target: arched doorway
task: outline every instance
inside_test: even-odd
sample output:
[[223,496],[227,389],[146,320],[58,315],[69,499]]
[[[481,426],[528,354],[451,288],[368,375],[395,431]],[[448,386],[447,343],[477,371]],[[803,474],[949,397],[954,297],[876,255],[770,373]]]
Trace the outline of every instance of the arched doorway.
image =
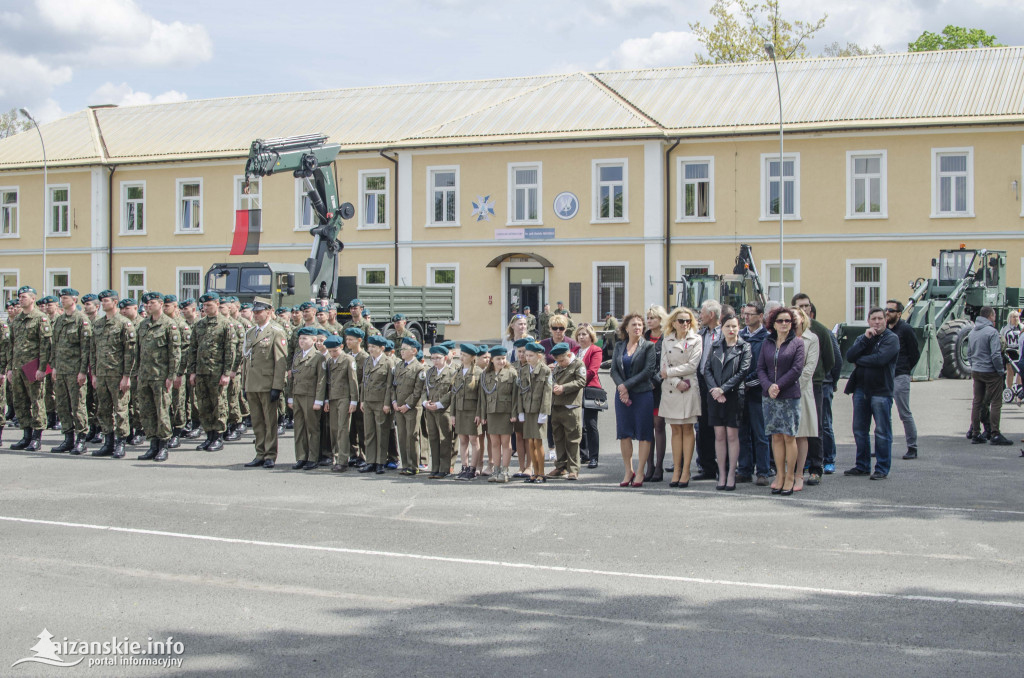
[[522,252],[510,252],[495,257],[486,266],[500,269],[503,289],[500,325],[501,337],[511,317],[517,313],[522,313],[527,305],[535,316],[539,315],[543,305],[547,300],[548,278],[548,269],[553,267],[552,261],[536,253]]

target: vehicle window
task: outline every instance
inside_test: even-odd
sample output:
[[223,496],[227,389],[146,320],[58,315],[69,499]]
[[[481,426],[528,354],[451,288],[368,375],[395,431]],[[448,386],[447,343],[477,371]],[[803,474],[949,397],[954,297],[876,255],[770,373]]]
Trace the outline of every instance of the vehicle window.
[[239,293],[269,294],[271,290],[271,274],[269,270],[261,268],[259,269],[243,269],[241,272],[241,278],[239,288]]
[[206,287],[207,291],[215,291],[219,293],[232,293],[237,292],[238,275],[238,270],[233,268],[211,270],[208,274]]

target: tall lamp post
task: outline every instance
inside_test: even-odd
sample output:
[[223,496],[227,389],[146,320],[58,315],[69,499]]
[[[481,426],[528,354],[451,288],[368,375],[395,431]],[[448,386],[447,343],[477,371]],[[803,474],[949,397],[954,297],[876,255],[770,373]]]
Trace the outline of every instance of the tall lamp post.
[[46,287],[47,283],[46,278],[46,243],[47,235],[45,231],[46,225],[46,212],[48,208],[48,199],[47,192],[48,188],[47,169],[47,164],[44,140],[37,122],[25,108],[21,108],[20,113],[32,123],[39,135],[42,148],[43,162],[43,211],[42,256],[42,268],[43,276],[42,293],[44,297],[47,293]]
[[784,168],[783,145],[783,121],[781,88],[775,51],[773,44],[769,42],[764,44],[764,49],[767,55],[773,62],[777,86],[779,107],[779,200],[778,204],[779,216],[779,302],[786,304],[783,292],[784,274],[784,208],[785,204],[784,195]]

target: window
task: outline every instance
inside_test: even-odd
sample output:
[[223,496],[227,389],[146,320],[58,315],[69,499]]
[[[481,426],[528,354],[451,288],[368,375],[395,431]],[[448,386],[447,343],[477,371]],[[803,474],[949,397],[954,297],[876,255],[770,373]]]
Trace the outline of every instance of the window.
[[779,154],[762,154],[761,220],[777,220],[780,212],[780,193],[782,201],[782,211],[784,218],[800,219],[799,154],[784,154],[780,169]]
[[714,274],[714,261],[676,261],[677,275],[677,280],[682,280],[683,276]]
[[202,233],[203,228],[202,189],[202,179],[178,179],[177,184],[177,200],[176,233]]
[[360,264],[358,267],[358,276],[359,284],[364,285],[389,285],[389,267],[386,265],[366,265]]
[[[245,182],[244,176],[236,176],[234,179],[235,190],[234,191],[234,210],[260,210],[262,206],[261,192],[262,186],[262,180],[259,178],[250,179],[248,194],[244,192]],[[260,232],[262,232],[262,219],[260,222]],[[232,219],[231,223],[234,223],[234,215],[231,215]]]
[[18,215],[19,193],[18,188],[14,187],[9,188],[5,187],[0,189],[0,237],[18,237]]
[[358,228],[389,229],[389,172],[385,170],[375,171],[359,171],[360,195],[360,204],[362,208],[359,218],[360,220]]
[[48,235],[70,235],[69,230],[70,200],[70,188],[68,184],[61,186],[48,186],[48,226],[47,231]]
[[887,158],[886,151],[847,152],[847,174],[848,178],[847,195],[847,218],[885,218],[887,214],[887,198],[886,194],[887,184]]
[[610,312],[617,317],[622,317],[626,310],[628,302],[626,283],[628,272],[628,265],[623,262],[594,262],[594,287],[596,291],[593,319],[604,319],[606,313]]
[[595,199],[593,222],[623,222],[627,221],[628,208],[626,186],[628,178],[627,162],[624,158],[616,160],[594,160],[593,165],[593,178],[595,185],[594,193]]
[[189,298],[198,299],[202,294],[202,270],[199,268],[177,268],[177,295],[180,301]]
[[47,288],[44,292],[44,295],[52,295],[57,296],[58,291],[63,288],[70,286],[70,269],[47,269],[47,278],[48,284]]
[[1,310],[6,312],[6,304],[9,300],[17,298],[17,291],[19,287],[19,272],[15,270],[10,270],[6,271],[0,271],[0,293],[2,297],[3,306]]
[[143,269],[122,269],[122,284],[123,298],[132,298],[141,304],[140,299],[146,288],[146,271]]
[[714,159],[710,157],[684,157],[679,159],[678,166],[679,188],[677,221],[714,221],[714,195],[713,191]]
[[509,224],[541,224],[540,207],[542,200],[541,182],[542,166],[538,163],[523,164],[519,163],[509,163]]
[[427,264],[427,285],[435,287],[450,287],[454,289],[454,317],[448,319],[454,323],[459,323],[460,305],[459,278],[459,265],[456,263],[443,263],[439,264]]
[[778,261],[762,261],[762,273],[767,299],[780,301],[785,305],[789,305],[793,295],[799,291],[799,260],[787,260],[783,265],[780,278],[780,269]]
[[459,190],[459,166],[449,167],[428,167],[428,211],[427,226],[460,226],[458,194]]
[[313,228],[317,225],[311,202],[306,192],[303,179],[295,179],[295,221],[294,230],[308,230]]
[[122,205],[121,224],[121,235],[145,234],[145,182],[121,182]]
[[974,217],[973,190],[973,148],[951,148],[949,149],[932,149],[933,159],[933,194],[932,217]]
[[872,307],[883,307],[886,300],[885,287],[885,260],[847,260],[847,322],[854,324],[867,324],[868,318],[868,310]]

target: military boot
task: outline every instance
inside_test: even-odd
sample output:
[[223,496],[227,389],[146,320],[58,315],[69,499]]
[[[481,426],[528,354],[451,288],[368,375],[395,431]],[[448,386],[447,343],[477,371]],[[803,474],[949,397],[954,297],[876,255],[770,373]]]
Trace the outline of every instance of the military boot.
[[50,449],[50,453],[60,453],[69,452],[75,445],[75,437],[74,433],[65,433],[63,442],[61,444]]
[[168,444],[169,440],[164,439],[159,441],[158,451],[155,457],[153,457],[153,461],[159,462],[166,461],[168,457]]
[[90,426],[90,430],[85,442],[90,443],[98,443],[103,441],[103,437],[101,433],[101,427],[97,425]]
[[51,430],[62,430],[62,426],[57,417],[56,412],[52,412],[47,414],[47,428]]
[[41,442],[42,430],[40,429],[38,430],[33,430],[31,440],[26,448],[25,447],[26,451],[39,451],[41,448]]
[[196,450],[207,450],[212,442],[215,434],[214,432],[206,432],[206,440],[202,443],[196,446]]
[[87,441],[87,434],[78,434],[75,439],[75,442],[73,446],[69,451],[71,455],[81,455],[86,451],[85,444]]
[[114,453],[115,436],[113,432],[108,434],[104,434],[104,444],[98,449],[93,451],[90,455],[97,457],[110,456]]
[[144,443],[146,439],[142,430],[143,429],[132,429],[128,438],[125,442],[129,445],[136,446],[140,445]]
[[168,449],[177,449],[180,445],[179,437],[181,434],[181,429],[174,428],[172,433],[172,437],[168,440],[167,445]]
[[224,449],[224,445],[221,436],[220,432],[214,432],[210,435],[212,436],[208,446],[206,447],[207,451],[219,451]]
[[279,436],[284,435],[285,431],[285,416],[279,414],[277,424],[277,432]]
[[155,458],[159,452],[162,441],[154,437],[150,441],[150,446],[147,451],[147,452],[137,457],[138,460],[151,460]]
[[292,414],[287,415],[285,425],[287,430],[294,430],[294,418]]
[[185,436],[189,439],[196,439],[204,432],[199,424],[193,423]]
[[125,438],[116,437],[114,438],[112,454],[113,458],[119,459],[124,458],[125,454]]
[[241,438],[241,434],[238,430],[238,424],[229,425],[226,435],[224,435],[223,440],[229,442],[236,441]]
[[2,447],[2,442],[3,428],[5,427],[1,426],[0,427],[0,447]]
[[33,436],[33,432],[31,428],[25,428],[23,431],[23,438],[9,447],[13,450],[22,450],[26,449],[32,440]]

